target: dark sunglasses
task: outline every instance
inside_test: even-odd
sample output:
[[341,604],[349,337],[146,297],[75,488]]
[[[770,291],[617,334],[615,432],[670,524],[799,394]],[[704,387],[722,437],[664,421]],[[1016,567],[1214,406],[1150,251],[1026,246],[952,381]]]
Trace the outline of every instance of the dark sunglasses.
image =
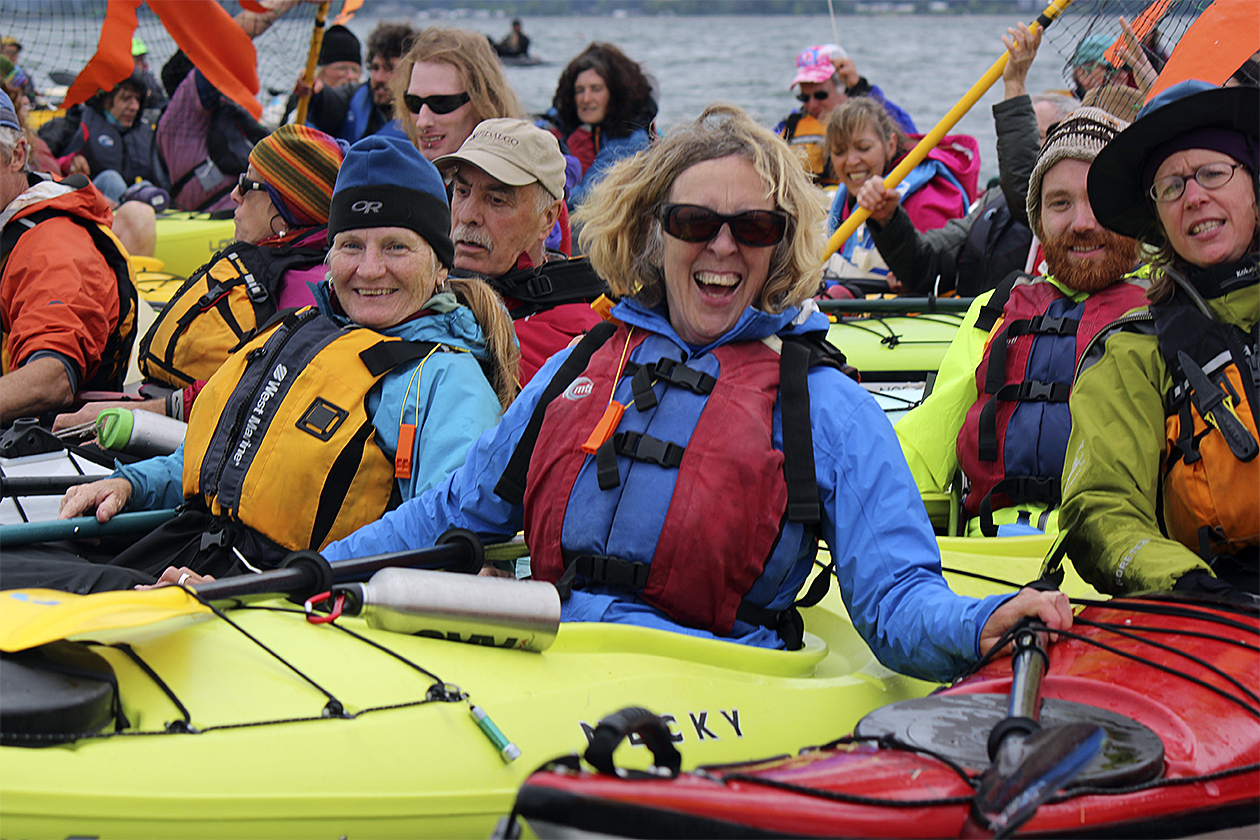
[[242,196],[253,190],[261,191],[265,191],[266,185],[262,182],[248,178],[245,174],[241,174],[238,179],[238,188]]
[[412,94],[404,94],[404,102],[411,113],[418,114],[426,104],[434,114],[442,115],[451,113],[470,101],[470,95],[466,92],[457,94],[443,95],[434,95],[426,97],[422,97]]
[[720,214],[706,207],[687,204],[665,204],[659,210],[657,216],[664,230],[673,237],[688,242],[707,242],[717,236],[724,224],[729,225],[732,237],[740,244],[751,247],[770,247],[781,241],[785,233],[789,217],[787,213],[777,210],[752,210],[732,215]]
[[812,94],[802,93],[796,95],[797,100],[803,103],[808,102],[811,98],[819,101],[823,101],[830,97],[830,91],[820,89],[812,92]]

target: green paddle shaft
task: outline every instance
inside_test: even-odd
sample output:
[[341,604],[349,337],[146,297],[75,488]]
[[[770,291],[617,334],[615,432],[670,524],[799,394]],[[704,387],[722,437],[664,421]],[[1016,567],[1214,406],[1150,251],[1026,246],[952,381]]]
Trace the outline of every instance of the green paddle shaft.
[[153,511],[124,512],[116,515],[105,523],[100,523],[92,516],[58,520],[10,524],[0,527],[0,545],[7,549],[38,542],[99,537],[126,534],[144,533],[152,530],[175,516],[176,510],[172,508]]

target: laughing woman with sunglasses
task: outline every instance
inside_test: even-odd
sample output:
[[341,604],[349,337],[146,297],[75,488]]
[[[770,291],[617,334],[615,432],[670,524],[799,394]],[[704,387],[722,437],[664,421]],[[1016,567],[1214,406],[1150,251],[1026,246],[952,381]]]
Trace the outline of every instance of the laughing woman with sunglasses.
[[1067,601],[1060,593],[1021,592],[1012,600],[955,597],[942,578],[935,539],[894,436],[873,398],[844,374],[823,340],[828,322],[807,300],[818,281],[822,216],[807,175],[785,142],[732,106],[711,106],[693,123],[680,127],[647,152],[616,165],[578,212],[591,261],[620,299],[580,343],[550,358],[495,428],[481,436],[460,468],[437,487],[324,550],[330,560],[431,543],[450,525],[505,538],[524,528],[534,578],[556,583],[564,596],[563,620],[622,622],[771,648],[800,647],[803,624],[792,604],[813,565],[819,536],[830,545],[845,602],[860,632],[885,665],[936,681],[958,674],[1022,614],[1038,615],[1055,629],[1071,625]]
[[1068,535],[1068,551],[1081,574],[1101,591],[1118,594],[1143,590],[1260,592],[1260,501],[1260,437],[1257,433],[1260,344],[1260,92],[1254,87],[1218,88],[1199,80],[1175,84],[1151,99],[1133,122],[1101,151],[1089,171],[1087,193],[1099,224],[1140,241],[1152,253],[1150,306],[1129,313],[1095,339],[1080,360],[1070,402],[1072,425],[1064,476],[1060,526]]

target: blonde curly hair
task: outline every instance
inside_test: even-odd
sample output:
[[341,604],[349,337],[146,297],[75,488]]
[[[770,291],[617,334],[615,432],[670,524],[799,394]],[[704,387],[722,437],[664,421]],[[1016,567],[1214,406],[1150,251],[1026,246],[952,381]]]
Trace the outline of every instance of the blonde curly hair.
[[685,170],[701,162],[735,156],[748,160],[763,180],[776,208],[787,213],[790,219],[784,238],[773,248],[767,280],[756,306],[772,314],[799,304],[816,292],[820,279],[825,236],[823,207],[798,158],[785,141],[753,120],[744,110],[732,105],[718,103],[708,106],[695,121],[676,128],[652,147],[615,165],[574,214],[574,224],[582,226],[579,242],[615,295],[632,297],[646,306],[656,306],[665,296],[665,279],[662,267],[663,232],[657,219],[658,208],[669,201],[674,181]]

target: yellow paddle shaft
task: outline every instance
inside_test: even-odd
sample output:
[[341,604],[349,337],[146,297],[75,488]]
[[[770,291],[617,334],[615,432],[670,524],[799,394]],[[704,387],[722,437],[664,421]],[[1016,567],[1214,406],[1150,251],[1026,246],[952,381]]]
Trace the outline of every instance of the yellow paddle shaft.
[[[1010,54],[1005,51],[947,114],[937,123],[884,179],[885,188],[891,189],[897,186],[925,157],[1002,75]],[[828,240],[823,258],[827,260],[870,215],[870,211],[859,206],[837,229]],[[1056,19],[1074,0],[1054,0],[1030,27],[1034,33],[1038,27],[1043,28]]]
[[[303,76],[303,80],[308,87],[313,85],[318,58],[321,49],[326,19],[330,4],[330,0],[323,0],[318,4],[307,64]],[[309,104],[310,94],[306,93],[298,101],[295,114],[294,125],[305,125]]]

